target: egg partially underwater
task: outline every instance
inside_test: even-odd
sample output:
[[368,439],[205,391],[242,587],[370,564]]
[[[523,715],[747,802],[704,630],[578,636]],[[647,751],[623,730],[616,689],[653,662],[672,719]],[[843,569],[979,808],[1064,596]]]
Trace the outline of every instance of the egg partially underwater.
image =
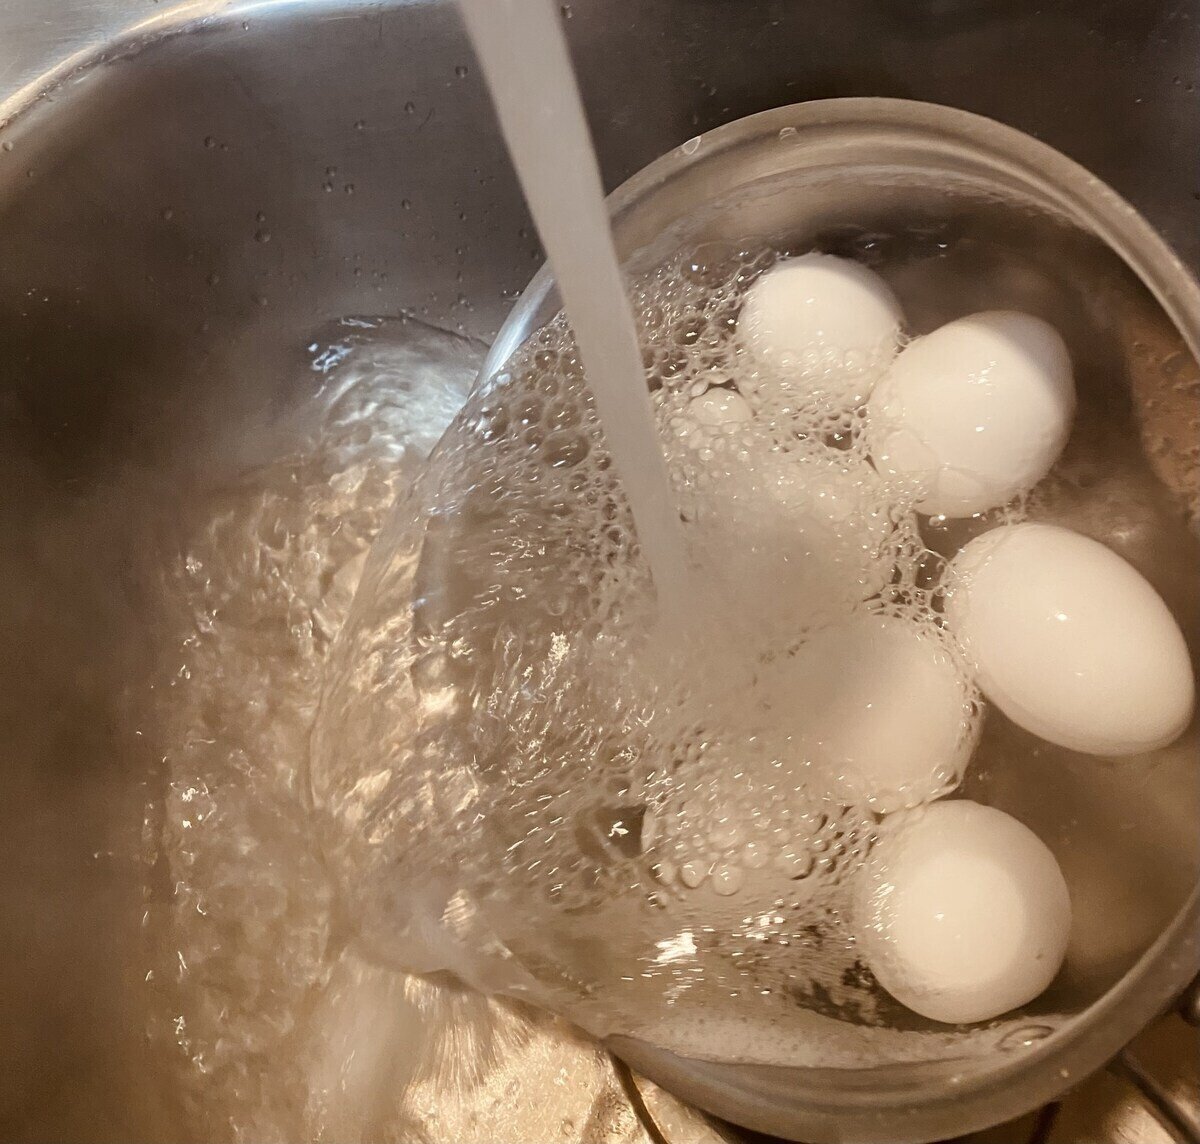
[[948,792],[959,780],[973,748],[977,723],[974,717],[973,690],[936,627],[910,618],[863,612],[818,631],[777,669],[786,688],[786,700],[796,731],[796,743],[813,768],[813,781],[826,795],[883,813],[916,806]]
[[963,547],[948,569],[946,616],[985,695],[1016,723],[1047,741],[1081,752],[1104,756],[1131,755],[1163,747],[1179,736],[1191,720],[1194,703],[1194,679],[1188,648],[1170,610],[1150,584],[1130,565],[1101,543],[1063,527],[1031,522],[990,530]]
[[1033,486],[1047,473],[1067,442],[1075,405],[1071,360],[1063,340],[1048,323],[1029,314],[992,310],[954,321],[907,345],[874,390],[868,408],[868,433],[873,461],[882,474],[910,478],[922,488],[916,509],[923,514],[968,517],[1002,505]]
[[1016,819],[996,809],[965,800],[937,802],[882,837],[862,874],[858,907],[858,941],[867,964],[882,987],[904,1006],[934,1021],[956,1024],[987,1020],[1030,1002],[1044,991],[1056,975],[1065,957],[1071,923],[1071,906],[1067,887],[1054,855],[1036,835]]
[[745,382],[763,401],[804,403],[816,396],[846,409],[861,404],[896,353],[904,318],[899,302],[882,278],[866,267],[854,261],[818,252],[783,260],[753,284],[747,294],[738,321],[739,339],[752,360],[759,368],[758,376]]

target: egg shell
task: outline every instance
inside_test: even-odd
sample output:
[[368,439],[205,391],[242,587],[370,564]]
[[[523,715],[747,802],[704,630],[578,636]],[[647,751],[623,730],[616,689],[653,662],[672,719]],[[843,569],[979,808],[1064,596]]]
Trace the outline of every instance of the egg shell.
[[924,514],[965,518],[1002,505],[1033,486],[1050,470],[1068,439],[1076,402],[1070,357],[1063,339],[1047,322],[1028,314],[991,310],[951,322],[905,347],[873,392],[869,406],[869,436],[872,459],[882,474],[912,478],[924,492],[915,507]]
[[963,547],[948,569],[946,617],[987,698],[1018,724],[1047,741],[1078,751],[1107,757],[1154,751],[1176,739],[1190,722],[1194,704],[1194,675],[1185,639],[1164,601],[1134,568],[1101,543],[1062,527],[1038,523],[1026,523],[990,530]]
[[787,601],[791,616],[822,616],[831,608],[841,612],[880,591],[891,575],[894,564],[886,546],[894,531],[885,487],[867,462],[829,449],[822,459],[775,452],[756,456],[751,464],[732,457],[727,468],[709,471],[692,540],[704,563],[741,592],[770,592]]
[[1062,965],[1070,935],[1071,909],[1069,893],[1056,859],[1042,841],[1022,823],[1001,811],[964,799],[935,803],[882,837],[864,870],[857,907],[859,948],[880,985],[906,1007],[932,1020],[947,1023],[983,1022],[1032,1001],[1048,987]]
[[915,806],[949,792],[960,778],[973,746],[972,689],[935,627],[912,619],[862,612],[849,621],[824,628],[808,639],[790,660],[786,674],[789,703],[796,709],[797,742],[816,768],[817,782],[824,782],[829,796],[867,805],[880,814]]
[[758,381],[760,389],[783,391],[775,395],[804,400],[816,393],[848,408],[861,403],[897,351],[903,319],[902,308],[887,284],[870,269],[851,260],[816,252],[782,261],[755,282],[748,292],[737,324],[743,346],[767,375]]
[[752,418],[752,410],[746,399],[734,391],[718,387],[711,389],[689,401],[687,408],[688,416],[698,425],[708,428],[720,428],[749,422]]

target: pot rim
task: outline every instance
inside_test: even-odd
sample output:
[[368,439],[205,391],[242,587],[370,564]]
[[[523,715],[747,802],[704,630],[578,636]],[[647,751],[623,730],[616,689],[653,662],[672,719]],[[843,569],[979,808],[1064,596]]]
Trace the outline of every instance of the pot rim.
[[[872,1084],[837,1087],[835,1071],[723,1064],[683,1058],[629,1038],[610,1037],[609,1046],[639,1072],[706,1111],[756,1130],[815,1141],[872,1143],[883,1133],[895,1144],[916,1144],[983,1129],[1019,1116],[1056,1097],[1105,1064],[1149,1022],[1164,1011],[1200,971],[1200,886],[1198,882],[1170,925],[1110,990],[1045,1040],[1017,1055],[1004,1054],[995,1067],[951,1079],[928,1077],[922,1085],[888,1083],[887,1069],[870,1070]],[[729,122],[664,154],[624,182],[606,199],[618,236],[621,220],[661,188],[715,158],[753,142],[796,133],[801,146],[805,131],[866,128],[901,131],[986,161],[1023,186],[1030,196],[1099,238],[1125,262],[1158,301],[1194,355],[1200,358],[1200,286],[1178,256],[1132,205],[1084,167],[1023,132],[974,113],[930,103],[889,98],[857,97],[813,101],[776,108]],[[539,270],[502,326],[480,375],[495,374],[544,316],[555,283],[548,263]]]

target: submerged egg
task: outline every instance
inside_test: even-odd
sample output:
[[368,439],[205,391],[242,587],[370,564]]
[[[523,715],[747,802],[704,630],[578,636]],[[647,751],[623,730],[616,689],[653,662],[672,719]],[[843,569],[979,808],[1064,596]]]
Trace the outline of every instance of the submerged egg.
[[1065,528],[1037,523],[1027,523],[990,530],[967,545],[952,562],[948,579],[947,617],[987,696],[1014,722],[1046,740],[1077,751],[1107,756],[1141,753],[1165,746],[1179,736],[1190,721],[1194,700],[1193,671],[1183,635],[1163,600],[1135,569],[1102,544]]
[[974,743],[970,686],[934,629],[911,620],[876,614],[860,614],[851,620],[822,629],[803,644],[785,670],[788,698],[801,731],[798,738],[831,797],[865,804],[883,813],[917,805],[947,792],[957,780]]
[[996,809],[963,800],[937,803],[882,838],[865,870],[859,905],[859,943],[870,969],[885,990],[910,1010],[941,1023],[985,1021],[1032,1001],[1046,989],[1062,965],[1070,932],[1071,906],[1067,888],[1056,859],[1042,841],[1019,821]]
[[710,428],[718,428],[748,422],[752,417],[751,407],[741,395],[731,390],[718,387],[711,389],[690,401],[687,407],[689,417],[698,424]]
[[1071,363],[1066,347],[1058,333],[1042,319],[1015,312],[993,310],[954,321],[906,346],[875,389],[869,407],[872,456],[877,468],[886,475],[914,478],[924,493],[916,508],[924,514],[966,517],[1000,506],[1038,482],[1048,472],[1067,441],[1075,402]]
[[730,458],[725,467],[708,472],[693,540],[699,557],[716,576],[740,593],[778,600],[787,623],[776,626],[790,638],[796,627],[809,627],[814,620],[841,612],[878,592],[893,572],[888,543],[895,529],[884,484],[865,461],[827,449],[823,454],[803,457],[777,452],[758,452],[747,458]]
[[848,407],[862,403],[897,349],[903,317],[899,303],[886,283],[870,269],[850,260],[815,252],[782,261],[750,287],[737,326],[749,356],[768,374],[758,385],[794,389],[796,396],[804,400],[814,392]]

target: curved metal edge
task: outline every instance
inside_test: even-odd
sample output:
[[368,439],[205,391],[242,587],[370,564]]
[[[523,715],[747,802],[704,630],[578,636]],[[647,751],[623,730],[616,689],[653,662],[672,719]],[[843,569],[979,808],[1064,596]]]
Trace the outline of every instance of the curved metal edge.
[[[1033,164],[1047,176],[1039,181],[1038,190],[1080,224],[1106,242],[1151,290],[1187,343],[1194,356],[1200,359],[1200,285],[1176,252],[1127,200],[1081,165],[1054,148],[1013,127],[962,109],[924,102],[880,97],[852,97],[809,101],[771,109],[726,123],[673,149],[640,170],[615,189],[607,198],[610,217],[616,218],[639,201],[692,166],[745,141],[748,134],[771,135],[792,127],[839,126],[866,123],[924,129],[986,146],[1020,166],[1021,181],[1030,182]],[[481,369],[482,378],[495,373],[523,340],[525,327],[553,288],[551,267],[543,264],[513,308]],[[1144,247],[1148,256],[1130,259],[1128,247]]]
[[1192,1026],[1200,1028],[1200,975],[1185,989],[1179,1005],[1179,1011],[1184,1020]]
[[[130,22],[127,14],[115,12],[108,18],[98,18],[94,26],[75,37],[75,46],[66,41],[59,45],[59,51],[67,53],[7,94],[0,93],[0,131],[6,129],[21,115],[65,83],[96,66],[132,50],[139,50],[163,39],[234,19],[304,7],[308,9],[331,8],[345,10],[357,7],[379,7],[377,0],[266,0],[183,0],[183,2]],[[420,0],[393,0],[394,4]]]

